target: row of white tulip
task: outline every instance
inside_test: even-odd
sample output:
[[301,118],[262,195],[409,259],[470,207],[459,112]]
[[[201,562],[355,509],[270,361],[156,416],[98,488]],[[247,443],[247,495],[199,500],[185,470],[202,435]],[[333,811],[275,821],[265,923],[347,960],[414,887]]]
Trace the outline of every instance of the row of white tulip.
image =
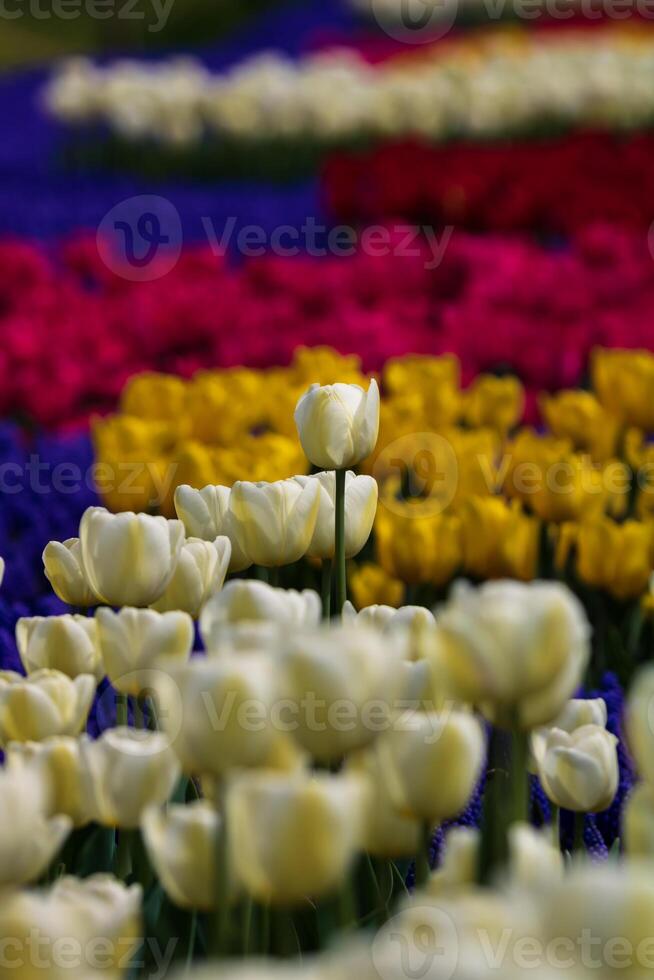
[[50,113],[78,127],[102,120],[124,139],[154,139],[175,145],[195,145],[209,132],[253,141],[278,137],[341,140],[366,134],[384,137],[418,135],[438,140],[453,137],[482,137],[538,126],[544,122],[562,125],[588,124],[618,128],[647,124],[654,114],[654,44],[648,35],[637,40],[595,32],[565,37],[558,33],[523,48],[506,41],[475,52],[475,62],[456,49],[416,64],[381,69],[370,65],[354,51],[337,50],[311,55],[294,62],[274,52],[256,57],[219,76],[211,76],[200,64],[186,60],[155,64],[124,61],[102,68],[82,58],[65,63],[49,82],[44,97]]

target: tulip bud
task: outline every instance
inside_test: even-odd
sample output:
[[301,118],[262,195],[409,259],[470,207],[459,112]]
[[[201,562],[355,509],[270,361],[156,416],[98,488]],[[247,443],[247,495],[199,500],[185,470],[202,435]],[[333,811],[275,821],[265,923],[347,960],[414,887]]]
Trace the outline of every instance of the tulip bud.
[[16,640],[22,663],[28,673],[45,668],[61,671],[72,678],[82,674],[93,674],[98,682],[103,678],[104,672],[97,637],[97,626],[94,619],[79,615],[64,615],[60,616],[20,618],[16,625]]
[[235,521],[235,532],[241,548],[252,563],[268,567],[274,567],[290,564],[305,556],[314,533],[319,505],[319,483],[313,480],[303,488],[293,478],[270,483],[236,482],[231,490],[230,509]]
[[[378,490],[376,481],[371,476],[356,476],[351,472],[347,472],[345,483],[345,558],[352,558],[362,550],[370,536],[377,508]],[[335,472],[330,471],[319,473],[313,476],[299,476],[294,478],[303,488],[311,481],[317,481],[320,487],[318,515],[312,539],[307,552],[308,556],[323,560],[333,558],[335,551]]]
[[177,515],[184,525],[188,536],[199,538],[206,541],[213,541],[219,536],[227,536],[232,544],[229,568],[230,573],[242,572],[252,564],[240,547],[235,528],[234,519],[229,507],[231,492],[229,487],[209,485],[200,490],[195,489],[187,485],[180,485],[175,492],[175,508]]
[[83,608],[96,605],[100,601],[88,582],[84,573],[81,562],[80,538],[70,538],[63,542],[51,541],[46,546],[42,555],[45,574],[57,596],[64,602],[72,606]]
[[512,581],[496,581],[475,588],[460,585],[439,616],[437,633],[439,649],[453,697],[478,706],[487,718],[501,727],[529,730],[552,722],[581,683],[590,654],[590,627],[581,603],[564,585],[552,582],[523,583]]
[[354,776],[297,775],[291,776],[267,773],[254,773],[237,778],[228,788],[226,806],[231,865],[236,879],[252,897],[261,902],[289,906],[299,904],[309,897],[317,898],[335,891],[342,884],[361,845],[365,805],[365,784]]
[[208,911],[214,907],[216,892],[215,874],[216,870],[216,843],[219,825],[219,817],[214,806],[203,799],[187,805],[171,805],[165,810],[155,807],[146,808],[142,820],[142,831],[149,858],[166,893],[173,903],[180,907]]
[[106,605],[117,606],[129,605],[140,607],[149,606],[162,596],[173,577],[184,538],[184,527],[180,521],[144,514],[125,513],[113,514],[101,507],[90,507],[85,511],[80,524],[81,563],[84,573],[93,590]]
[[335,761],[350,752],[365,747],[375,739],[396,708],[396,702],[403,694],[404,675],[401,646],[386,641],[377,632],[361,628],[327,627],[289,637],[280,662],[281,675],[280,686],[286,697],[299,707],[294,737],[315,759],[325,762]]
[[470,799],[480,777],[486,754],[485,739],[481,724],[473,715],[459,711],[437,713],[431,712],[399,716],[379,740],[377,747],[380,757],[380,771],[386,781],[389,795],[397,811],[404,816],[435,824],[455,817],[463,810]]
[[91,675],[83,674],[73,679],[58,671],[42,669],[26,677],[10,671],[0,671],[0,744],[5,745],[9,742],[40,741],[52,735],[78,735],[85,726],[96,688],[96,681]]
[[645,782],[637,785],[628,798],[623,813],[623,834],[626,853],[631,857],[641,857],[654,858],[654,790]]
[[572,735],[555,728],[550,730],[547,736],[534,744],[534,753],[540,780],[549,799],[561,808],[577,812],[600,812],[607,809],[612,803],[618,788],[619,776],[617,752],[617,738],[599,726],[589,725],[575,730]]
[[83,826],[93,819],[90,792],[89,776],[82,747],[88,742],[87,735],[76,738],[54,736],[41,742],[8,743],[5,753],[7,767],[11,769],[36,770],[47,788],[47,812],[52,815],[63,814],[70,817],[75,827]]
[[154,684],[160,709],[162,727],[168,732],[174,749],[186,773],[219,778],[232,768],[257,767],[263,765],[268,757],[278,734],[270,723],[270,713],[276,698],[277,686],[275,682],[276,665],[269,655],[253,654],[246,658],[227,653],[221,657],[207,659],[197,658],[186,665],[162,663]]
[[113,686],[123,693],[138,696],[149,687],[152,679],[151,675],[159,658],[164,656],[177,658],[182,662],[189,659],[194,640],[193,622],[186,612],[168,612],[162,613],[152,610],[124,608],[117,613],[107,608],[97,609],[98,639],[105,669]]
[[[236,579],[228,583],[221,592],[212,597],[203,608],[200,618],[200,631],[206,649],[211,653],[219,650],[233,640],[235,632],[234,627],[243,627],[256,643],[257,636],[268,638],[278,632],[316,625],[320,622],[321,614],[320,596],[313,590],[296,591],[273,587],[261,581]],[[258,630],[260,626],[266,629]]]
[[639,774],[649,785],[654,787],[654,667],[649,666],[639,672],[632,688],[628,701],[626,721],[629,744]]
[[311,463],[322,470],[348,469],[356,466],[372,453],[376,445],[379,428],[380,398],[377,383],[373,378],[366,393],[358,384],[339,384],[324,386],[313,384],[298,402],[295,412],[295,420],[303,450]]
[[105,731],[97,741],[83,744],[82,750],[90,778],[94,819],[105,826],[133,829],[139,826],[143,812],[149,805],[165,803],[170,797],[180,776],[180,767],[167,736],[160,732],[152,732],[121,727]]
[[531,757],[529,765],[529,770],[532,775],[537,775],[537,766],[534,760],[536,755],[542,755],[544,751],[551,729],[558,729],[571,735],[578,729],[588,725],[606,728],[608,716],[605,700],[600,699],[573,699],[568,702],[559,716],[550,726],[540,728],[533,731],[530,738]]
[[216,537],[215,542],[206,542],[197,538],[188,538],[181,549],[177,566],[172,579],[162,597],[152,607],[160,612],[180,610],[186,612],[194,618],[198,617],[202,607],[210,597],[221,590],[227,573],[231,552],[231,545],[228,537]]
[[0,888],[26,884],[37,880],[45,871],[61,848],[72,827],[71,821],[67,816],[58,815],[48,819],[45,814],[44,806],[47,799],[47,788],[37,770],[18,767],[10,769],[0,769],[0,822],[3,830],[0,836]]

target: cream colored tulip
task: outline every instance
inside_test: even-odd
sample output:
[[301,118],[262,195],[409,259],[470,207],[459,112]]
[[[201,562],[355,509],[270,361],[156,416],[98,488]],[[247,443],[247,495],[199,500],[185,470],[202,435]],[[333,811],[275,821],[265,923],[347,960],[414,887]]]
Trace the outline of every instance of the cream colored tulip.
[[265,773],[253,773],[237,778],[228,788],[226,806],[230,859],[236,880],[255,900],[286,906],[296,905],[309,897],[318,898],[335,891],[342,884],[361,845],[365,812],[365,783],[353,776],[301,775],[293,776]]
[[421,845],[421,826],[419,820],[401,815],[393,805],[381,767],[380,756],[373,748],[352,755],[347,759],[346,771],[364,777],[367,783],[367,792],[364,817],[362,846],[365,851],[372,855],[385,858],[415,857]]
[[9,743],[5,751],[7,768],[12,769],[20,768],[38,771],[47,789],[47,812],[52,815],[63,814],[70,817],[75,827],[83,826],[93,819],[90,780],[83,748],[88,742],[87,736],[74,737],[54,736],[41,742]]
[[243,636],[250,639],[255,648],[260,637],[264,642],[282,631],[287,631],[319,624],[321,616],[321,604],[319,595],[313,590],[298,591],[275,588],[261,581],[236,579],[227,584],[222,591],[210,599],[203,609],[200,618],[200,631],[206,649],[211,653],[232,645],[235,637]]
[[139,826],[144,809],[153,804],[163,804],[170,798],[181,774],[181,769],[168,737],[160,732],[142,731],[124,727],[105,730],[97,741],[83,744],[82,751],[90,779],[94,819],[105,826],[133,829]]
[[617,752],[618,739],[604,728],[592,724],[577,729],[571,734],[555,728],[550,730],[546,737],[534,744],[534,754],[539,778],[548,797],[555,805],[568,810],[584,813],[595,813],[608,809],[615,797],[619,781],[619,770]]
[[372,378],[367,392],[355,384],[339,384],[323,386],[314,383],[296,404],[295,420],[303,450],[311,463],[322,470],[340,470],[355,467],[372,453],[377,442],[379,427],[380,402],[378,384]]
[[97,605],[100,600],[91,587],[85,576],[81,562],[81,551],[79,537],[67,539],[63,542],[50,541],[44,550],[42,556],[45,574],[57,596],[66,603],[74,607],[83,608]]
[[0,889],[29,883],[38,880],[59,852],[72,827],[71,819],[63,814],[47,817],[48,788],[40,772],[32,768],[17,767],[0,769]]
[[[371,477],[363,475],[359,476],[347,471],[345,481],[345,558],[352,558],[362,550],[370,536],[377,508],[378,492],[377,482]],[[303,487],[315,480],[319,485],[319,508],[314,532],[307,553],[309,557],[324,560],[333,558],[335,551],[335,474],[333,470],[309,476],[299,476],[294,479]]]
[[215,806],[204,800],[197,800],[188,805],[171,805],[165,811],[157,807],[150,807],[143,813],[142,830],[145,844],[149,857],[164,890],[173,903],[180,907],[208,911],[214,907],[216,891],[216,843],[219,826],[219,819]]
[[191,617],[186,612],[168,612],[162,613],[152,610],[124,608],[117,613],[107,608],[97,609],[98,639],[105,669],[113,686],[122,693],[138,696],[152,684],[157,662],[161,657],[174,658],[184,663],[189,659],[194,641],[194,629]]
[[234,519],[236,536],[242,550],[252,563],[267,567],[281,566],[293,563],[306,555],[314,533],[319,507],[319,484],[315,480],[303,487],[292,478],[271,483],[236,482],[232,488],[230,500],[230,510]]
[[343,621],[349,624],[368,626],[384,631],[432,629],[436,624],[435,617],[429,609],[421,606],[408,605],[397,608],[385,605],[372,605],[363,608],[357,612],[351,602],[347,601],[343,611]]
[[626,725],[629,745],[639,773],[650,786],[654,787],[654,666],[648,666],[639,672],[634,683],[628,699],[626,718]]
[[630,857],[646,857],[654,860],[654,790],[648,783],[642,783],[637,785],[630,795],[625,805],[623,813],[623,835],[625,850]]
[[11,671],[0,671],[0,744],[4,745],[12,741],[40,741],[52,735],[78,735],[85,726],[96,689],[95,678],[87,674],[78,675],[74,680],[59,671],[42,669],[26,677]]
[[389,795],[397,811],[404,816],[435,824],[455,817],[464,809],[470,799],[481,774],[486,755],[485,736],[480,722],[471,714],[460,711],[416,713],[399,715],[377,743],[380,760],[380,770],[386,782]]
[[183,522],[145,514],[124,513],[112,514],[102,507],[91,507],[85,511],[80,524],[81,563],[87,581],[106,605],[148,607],[162,596],[173,577],[185,535]]
[[589,725],[593,725],[605,728],[608,720],[607,708],[604,700],[600,698],[587,700],[579,699],[570,700],[556,720],[549,726],[536,729],[531,733],[530,744],[531,751],[528,767],[531,774],[536,776],[538,771],[535,757],[543,754],[551,729],[558,729],[571,734],[579,728]]
[[219,536],[228,536],[232,545],[229,568],[232,573],[243,571],[253,563],[242,550],[235,532],[234,519],[229,507],[231,492],[229,487],[209,485],[199,490],[186,485],[182,485],[176,488],[174,500],[177,516],[184,524],[187,535],[207,541],[213,541]]
[[294,737],[315,759],[323,762],[336,761],[348,753],[365,747],[375,739],[393,714],[403,693],[405,680],[400,646],[386,641],[377,631],[341,626],[324,626],[315,630],[299,632],[288,637],[280,658],[280,686],[285,697],[297,707]]
[[202,608],[209,598],[222,589],[228,568],[231,554],[231,544],[229,538],[222,536],[209,543],[197,538],[188,538],[182,547],[174,575],[162,597],[152,607],[161,612],[182,610],[197,619]]
[[277,698],[276,665],[269,654],[253,654],[246,658],[230,654],[210,659],[196,658],[187,665],[163,662],[154,684],[163,728],[169,735],[174,749],[186,773],[209,777],[222,777],[229,769],[262,766],[271,752],[278,733],[270,722],[272,708]]
[[550,724],[561,713],[570,697],[581,683],[590,654],[590,627],[580,602],[564,585],[552,582],[495,581],[476,588],[459,584],[453,597],[439,615],[437,633],[440,657],[454,698],[477,705],[488,719],[501,727],[527,730]]
[[[124,964],[128,962],[139,946],[143,935],[142,914],[143,895],[141,886],[137,884],[127,885],[110,874],[96,874],[83,879],[67,876],[58,879],[49,892],[50,900],[63,910],[68,909],[83,921],[92,948],[93,939],[103,940],[100,972],[115,970],[121,976],[124,972]],[[105,952],[107,943],[109,947],[109,955]]]
[[97,626],[94,619],[79,615],[60,615],[62,616],[20,618],[16,625],[16,640],[22,663],[28,673],[45,668],[58,670],[72,678],[82,674],[93,674],[98,682],[105,676],[97,636]]

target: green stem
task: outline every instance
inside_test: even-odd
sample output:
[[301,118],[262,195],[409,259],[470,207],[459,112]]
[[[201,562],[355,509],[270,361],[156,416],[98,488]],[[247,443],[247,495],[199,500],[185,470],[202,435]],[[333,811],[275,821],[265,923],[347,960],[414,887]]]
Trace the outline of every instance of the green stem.
[[242,930],[242,951],[244,956],[250,955],[250,948],[254,906],[253,899],[249,897],[245,899],[243,907]]
[[131,842],[131,832],[121,828],[118,834],[118,839],[114,857],[114,872],[116,876],[124,881],[128,879],[132,871]]
[[347,598],[345,544],[345,492],[346,470],[336,470],[335,475],[335,555],[334,562],[336,582],[336,613],[340,615]]
[[270,570],[266,567],[258,565],[254,567],[254,577],[259,580],[269,584],[270,578]]
[[323,559],[321,571],[321,592],[323,620],[329,620],[331,613],[332,566],[331,559]]
[[261,947],[260,952],[262,956],[267,956],[270,949],[271,927],[271,912],[270,907],[267,903],[261,906]]
[[508,844],[505,825],[505,814],[509,792],[509,766],[508,740],[506,733],[494,727],[490,733],[486,782],[484,792],[480,850],[479,855],[478,882],[485,886],[492,882],[497,871],[505,866],[508,860]]
[[560,849],[560,808],[554,804],[551,804],[551,822],[552,844],[558,849]]
[[528,773],[529,745],[528,736],[523,732],[515,730],[512,734],[510,778],[511,790],[511,811],[506,829],[507,833],[513,823],[520,822],[528,822],[529,816],[529,784]]
[[229,924],[229,891],[228,868],[228,831],[225,813],[218,812],[218,827],[216,837],[216,856],[215,881],[216,895],[214,933],[212,939],[213,953],[217,958],[225,954],[228,940]]
[[573,852],[576,854],[585,854],[586,850],[584,837],[585,823],[585,813],[574,813],[574,837]]
[[145,730],[146,726],[145,702],[141,698],[139,695],[133,699],[133,706],[134,728],[141,730]]
[[349,872],[338,895],[337,906],[338,904],[338,919],[340,928],[343,932],[348,931],[356,926],[357,920],[357,906],[353,883],[353,875]]
[[116,723],[117,727],[128,726],[128,700],[127,695],[116,691]]
[[421,845],[415,860],[415,879],[416,889],[421,888],[427,883],[431,872],[430,864],[429,860],[433,828],[429,822],[425,822],[422,827],[420,838]]
[[274,566],[269,569],[269,576],[268,580],[270,585],[274,587],[279,587],[280,581],[280,570],[279,566]]
[[190,970],[193,962],[197,935],[198,915],[197,911],[193,910],[191,913],[190,929],[185,964],[185,971],[187,974]]

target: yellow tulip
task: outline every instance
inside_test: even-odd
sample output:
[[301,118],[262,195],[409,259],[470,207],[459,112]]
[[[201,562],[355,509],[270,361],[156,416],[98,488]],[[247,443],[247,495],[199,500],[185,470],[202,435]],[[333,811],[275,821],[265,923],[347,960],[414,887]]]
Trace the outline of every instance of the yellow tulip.
[[325,386],[313,384],[297,403],[295,418],[302,447],[307,457],[312,464],[322,470],[351,469],[370,455],[376,445],[379,427],[379,390],[376,382],[373,378],[366,393],[359,385],[338,384]]
[[73,678],[81,674],[92,674],[98,682],[105,676],[98,641],[96,623],[94,619],[79,615],[63,615],[61,616],[20,618],[16,625],[16,640],[22,663],[28,673],[45,668],[57,670]]
[[123,693],[137,696],[150,686],[151,676],[160,657],[174,658],[182,662],[188,661],[194,641],[193,622],[188,614],[180,611],[161,612],[125,607],[118,612],[105,608],[98,609],[96,613],[99,644],[105,669],[113,686]]
[[394,500],[386,504],[383,500],[375,522],[375,543],[378,562],[387,574],[412,585],[426,583],[441,586],[450,581],[460,566],[462,557],[461,522],[456,515],[434,511],[429,501],[417,500],[398,501]]
[[332,348],[325,346],[309,347],[301,346],[295,349],[292,363],[289,372],[298,384],[317,382],[321,385],[333,384],[339,381],[344,383],[364,385],[365,377],[361,371],[361,359],[356,354],[342,355]]
[[551,582],[521,583],[507,580],[487,583],[476,589],[461,585],[441,611],[437,627],[440,655],[453,697],[480,707],[485,716],[499,726],[528,730],[551,723],[560,713],[581,682],[590,656],[590,627],[580,601],[562,584]]
[[99,507],[90,507],[85,511],[80,524],[81,559],[84,573],[92,588],[108,606],[148,606],[161,597],[173,577],[184,538],[184,528],[182,522],[143,514],[125,513],[114,515]]
[[651,551],[653,539],[651,526],[629,519],[620,525],[609,518],[599,517],[581,522],[577,528],[576,543],[576,569],[580,579],[588,585],[608,591],[617,598],[626,599],[641,595],[647,588],[651,571]]
[[576,449],[588,451],[596,462],[603,462],[611,458],[615,453],[619,430],[619,420],[613,415],[606,411],[592,393],[578,389],[562,391],[549,395],[543,395],[540,400],[541,413],[552,434],[558,438],[570,440]]
[[106,826],[133,829],[139,826],[142,814],[149,805],[166,803],[170,797],[180,777],[180,767],[167,736],[160,732],[143,731],[124,727],[105,730],[97,741],[82,743],[81,749],[89,776],[91,791],[91,807],[96,821]]
[[335,776],[302,774],[291,776],[258,772],[237,778],[227,789],[226,811],[231,862],[237,882],[257,901],[278,905],[291,906],[335,892],[344,881],[361,846],[365,808],[365,784],[353,775]]
[[639,350],[610,350],[596,349],[593,353],[591,365],[593,386],[602,405],[622,423],[650,431],[654,426],[654,357],[649,351]]
[[457,358],[451,355],[436,357],[415,355],[389,359],[384,366],[383,379],[385,389],[394,395],[414,391],[419,392],[423,401],[425,416],[430,422],[431,427],[447,425],[455,421],[460,411],[461,400],[460,387],[460,365]]
[[81,563],[81,555],[79,538],[70,538],[62,542],[50,541],[44,550],[42,557],[45,575],[56,594],[63,602],[76,607],[84,608],[95,605],[100,601],[85,577]]
[[146,808],[142,818],[142,832],[148,855],[164,890],[174,904],[179,907],[208,911],[214,907],[216,892],[216,843],[219,826],[219,818],[215,806],[204,800],[197,800],[188,805],[173,805],[164,810],[154,806]]
[[95,677],[83,673],[72,679],[57,670],[40,669],[26,677],[10,671],[0,671],[0,744],[5,745],[9,742],[39,741],[54,735],[78,735],[85,726],[96,688]]
[[426,823],[436,824],[455,817],[465,808],[480,777],[486,756],[484,731],[479,721],[471,714],[460,711],[445,711],[404,714],[397,717],[376,744],[380,762],[379,774],[385,781],[387,790],[393,805],[399,814]]
[[512,577],[527,581],[533,579],[536,573],[538,557],[540,528],[538,520],[523,513],[519,505],[507,503],[503,498],[491,496],[486,497],[472,496],[465,501],[459,512],[462,536],[463,566],[466,571],[479,578]]
[[120,404],[121,412],[128,416],[135,416],[142,419],[146,419],[177,422],[186,415],[187,382],[177,376],[153,372],[145,372],[131,376],[121,393]]
[[500,377],[482,374],[478,376],[464,394],[463,416],[467,424],[475,428],[487,427],[495,430],[504,435],[519,423],[523,414],[525,400],[523,387],[519,380],[512,376]]
[[186,612],[197,620],[201,609],[210,598],[221,590],[227,573],[231,557],[231,542],[227,536],[219,536],[212,542],[207,542],[197,538],[187,538],[182,547],[174,574],[163,595],[153,604],[153,608],[161,612],[179,610]]
[[358,609],[377,604],[382,604],[394,607],[400,606],[403,600],[405,590],[404,583],[398,579],[391,576],[379,565],[368,562],[353,567],[349,574],[349,589],[355,605]]

